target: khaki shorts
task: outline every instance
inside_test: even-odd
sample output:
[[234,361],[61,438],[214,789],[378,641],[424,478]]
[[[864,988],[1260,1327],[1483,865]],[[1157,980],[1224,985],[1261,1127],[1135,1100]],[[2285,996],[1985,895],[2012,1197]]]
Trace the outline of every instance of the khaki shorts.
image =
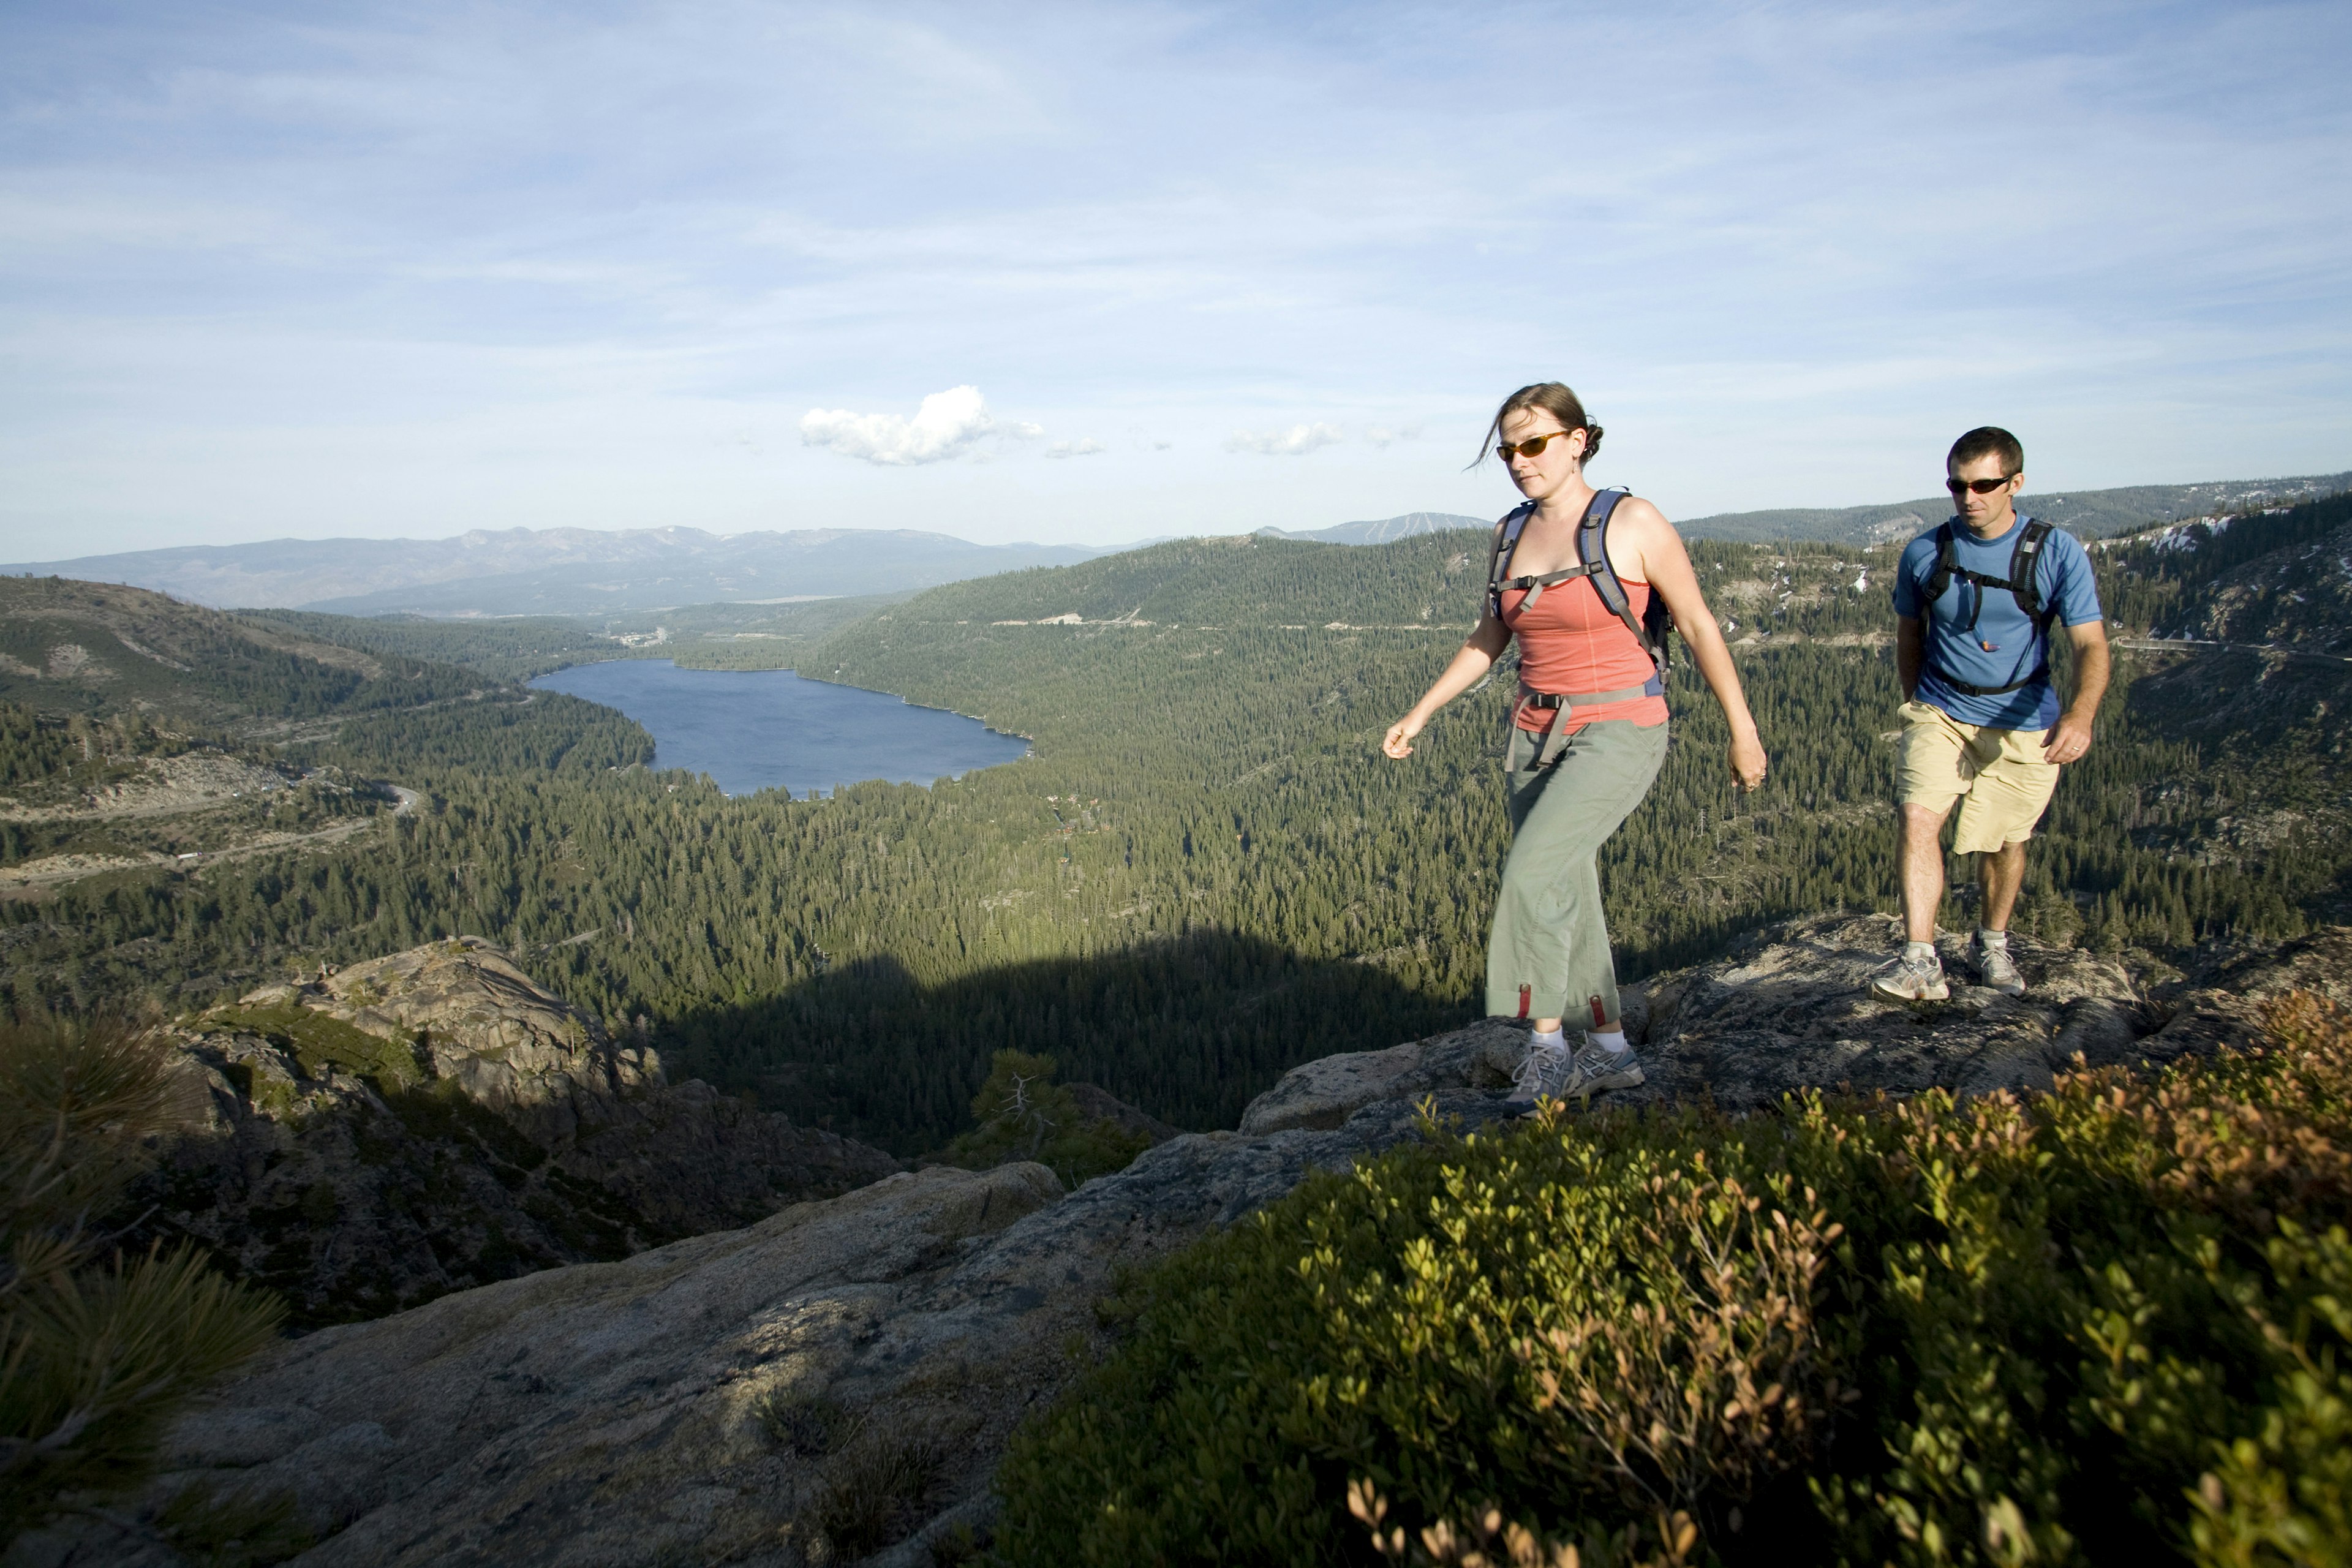
[[1897,801],[1946,815],[1956,799],[1962,802],[1953,844],[1954,853],[1992,853],[2009,843],[2029,839],[2053,794],[2062,767],[2042,760],[2046,731],[2009,731],[1958,722],[1932,704],[1914,700],[1899,709],[1902,727],[1896,744]]

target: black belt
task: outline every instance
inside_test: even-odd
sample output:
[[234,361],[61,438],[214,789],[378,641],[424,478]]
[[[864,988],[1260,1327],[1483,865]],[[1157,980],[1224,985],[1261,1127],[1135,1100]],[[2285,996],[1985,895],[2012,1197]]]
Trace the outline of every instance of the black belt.
[[1943,683],[1967,694],[1980,696],[2000,695],[2014,691],[2037,682],[2046,681],[2051,676],[2050,667],[2045,662],[2026,677],[2002,686],[1991,687],[1979,686],[1958,679],[1931,664],[1927,667]]

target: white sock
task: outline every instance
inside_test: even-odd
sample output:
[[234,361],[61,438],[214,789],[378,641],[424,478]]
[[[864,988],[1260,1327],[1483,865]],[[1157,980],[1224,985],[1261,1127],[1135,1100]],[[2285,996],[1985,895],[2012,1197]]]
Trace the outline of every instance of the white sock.
[[1907,942],[1905,957],[1910,960],[1937,960],[1937,951],[1932,942]]
[[2008,933],[2004,931],[1992,931],[1979,927],[1976,935],[1979,945],[1988,949],[2005,948]]
[[1531,1050],[1554,1051],[1566,1049],[1563,1029],[1556,1028],[1550,1031],[1534,1031],[1531,1036],[1530,1047]]
[[1607,1032],[1587,1031],[1587,1040],[1599,1045],[1612,1054],[1622,1054],[1630,1049],[1629,1043],[1622,1028]]

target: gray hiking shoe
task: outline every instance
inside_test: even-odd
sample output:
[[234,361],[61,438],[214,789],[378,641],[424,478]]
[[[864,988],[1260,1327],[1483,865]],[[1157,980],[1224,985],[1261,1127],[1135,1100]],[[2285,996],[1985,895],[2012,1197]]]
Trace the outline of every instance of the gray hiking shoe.
[[1931,954],[1916,960],[1902,954],[1872,973],[1869,991],[1881,999],[1902,1003],[1912,1003],[1946,1000],[1949,994],[1938,958]]
[[1588,1099],[1592,1094],[1612,1089],[1636,1087],[1645,1082],[1643,1070],[1633,1049],[1613,1052],[1600,1045],[1588,1042],[1575,1056],[1574,1064],[1578,1079],[1572,1091]]
[[1539,1098],[1562,1099],[1575,1088],[1575,1058],[1564,1044],[1545,1048],[1531,1045],[1513,1076],[1513,1089],[1502,1107],[1508,1113],[1524,1114],[1535,1110]]
[[2012,995],[2022,995],[2027,990],[2026,982],[2005,943],[1989,946],[1979,941],[1971,944],[1970,959],[1980,982],[1984,986]]

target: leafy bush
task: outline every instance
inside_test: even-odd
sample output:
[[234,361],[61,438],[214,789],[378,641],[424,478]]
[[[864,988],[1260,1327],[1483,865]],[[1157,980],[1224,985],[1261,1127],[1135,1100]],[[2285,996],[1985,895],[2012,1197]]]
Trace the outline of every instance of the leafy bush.
[[117,1024],[46,1021],[0,1029],[0,1542],[37,1521],[68,1490],[121,1489],[143,1479],[162,1425],[188,1395],[269,1342],[282,1315],[275,1300],[221,1278],[193,1250],[121,1257],[100,1225],[146,1162],[142,1142],[184,1122],[192,1110],[175,1051],[154,1034]]
[[1020,1435],[1002,1471],[1003,1562],[1527,1563],[2346,1563],[2352,1532],[2352,1023],[2305,997],[2274,1007],[2267,1046],[2139,1080],[2119,1071],[2074,1072],[2040,1098],[1792,1099],[1775,1113],[1736,1119],[1692,1109],[1553,1120],[1489,1138],[1426,1128],[1424,1141],[1347,1173],[1316,1176],[1280,1205],[1131,1280],[1105,1310],[1123,1338],[1059,1405]]

